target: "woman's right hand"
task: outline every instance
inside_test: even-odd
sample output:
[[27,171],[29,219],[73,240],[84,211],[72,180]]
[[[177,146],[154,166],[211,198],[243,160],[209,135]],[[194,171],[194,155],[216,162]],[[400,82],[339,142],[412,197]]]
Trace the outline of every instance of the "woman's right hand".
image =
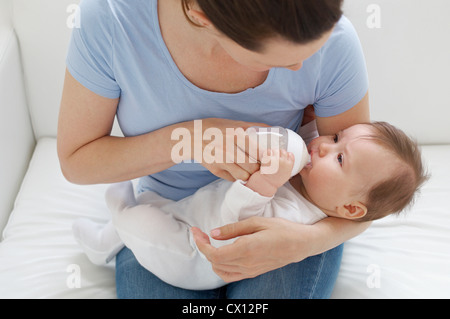
[[215,118],[208,118],[201,120],[195,121],[191,127],[192,140],[192,158],[206,168],[215,175],[221,178],[232,181],[239,179],[240,180],[247,181],[251,174],[259,170],[259,165],[257,156],[250,149],[248,138],[245,133],[246,129],[253,126],[268,126],[265,124],[239,121]]

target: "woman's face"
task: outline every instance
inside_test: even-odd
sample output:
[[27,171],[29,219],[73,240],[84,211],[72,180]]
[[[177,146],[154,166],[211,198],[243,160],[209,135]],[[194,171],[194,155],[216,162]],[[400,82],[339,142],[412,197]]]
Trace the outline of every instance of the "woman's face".
[[251,51],[242,47],[232,40],[226,37],[219,36],[217,40],[221,46],[233,60],[253,71],[262,72],[267,71],[275,67],[285,68],[295,71],[301,69],[303,62],[313,55],[324,45],[331,35],[332,29],[319,39],[307,44],[296,44],[281,38],[273,38],[264,42],[264,49],[260,52]]

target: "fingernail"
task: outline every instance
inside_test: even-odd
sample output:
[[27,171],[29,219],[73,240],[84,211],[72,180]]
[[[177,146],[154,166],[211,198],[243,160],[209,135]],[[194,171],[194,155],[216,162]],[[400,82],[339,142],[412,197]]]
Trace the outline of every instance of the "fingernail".
[[210,234],[213,238],[214,237],[220,236],[220,229],[213,229],[214,230],[211,230]]

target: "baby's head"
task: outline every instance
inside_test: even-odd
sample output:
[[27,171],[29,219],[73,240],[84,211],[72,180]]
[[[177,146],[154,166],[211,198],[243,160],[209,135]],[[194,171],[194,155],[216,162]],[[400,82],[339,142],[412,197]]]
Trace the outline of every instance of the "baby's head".
[[311,157],[311,163],[305,166],[300,173],[302,180],[304,195],[328,215],[361,221],[375,220],[403,210],[412,202],[416,193],[420,187],[428,178],[423,167],[421,153],[416,143],[403,132],[390,124],[383,122],[355,125],[333,136],[322,136],[312,140],[308,147]]

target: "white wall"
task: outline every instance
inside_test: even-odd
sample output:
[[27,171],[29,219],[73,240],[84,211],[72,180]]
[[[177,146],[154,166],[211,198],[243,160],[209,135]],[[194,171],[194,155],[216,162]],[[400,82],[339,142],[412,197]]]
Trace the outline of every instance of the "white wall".
[[11,23],[11,17],[12,9],[11,0],[0,0],[0,26],[10,25]]
[[416,136],[423,143],[450,143],[450,101],[449,97],[450,79],[450,1],[446,0],[345,0],[345,13],[354,24],[359,34],[366,56],[370,81],[372,115],[373,119],[390,121]]

